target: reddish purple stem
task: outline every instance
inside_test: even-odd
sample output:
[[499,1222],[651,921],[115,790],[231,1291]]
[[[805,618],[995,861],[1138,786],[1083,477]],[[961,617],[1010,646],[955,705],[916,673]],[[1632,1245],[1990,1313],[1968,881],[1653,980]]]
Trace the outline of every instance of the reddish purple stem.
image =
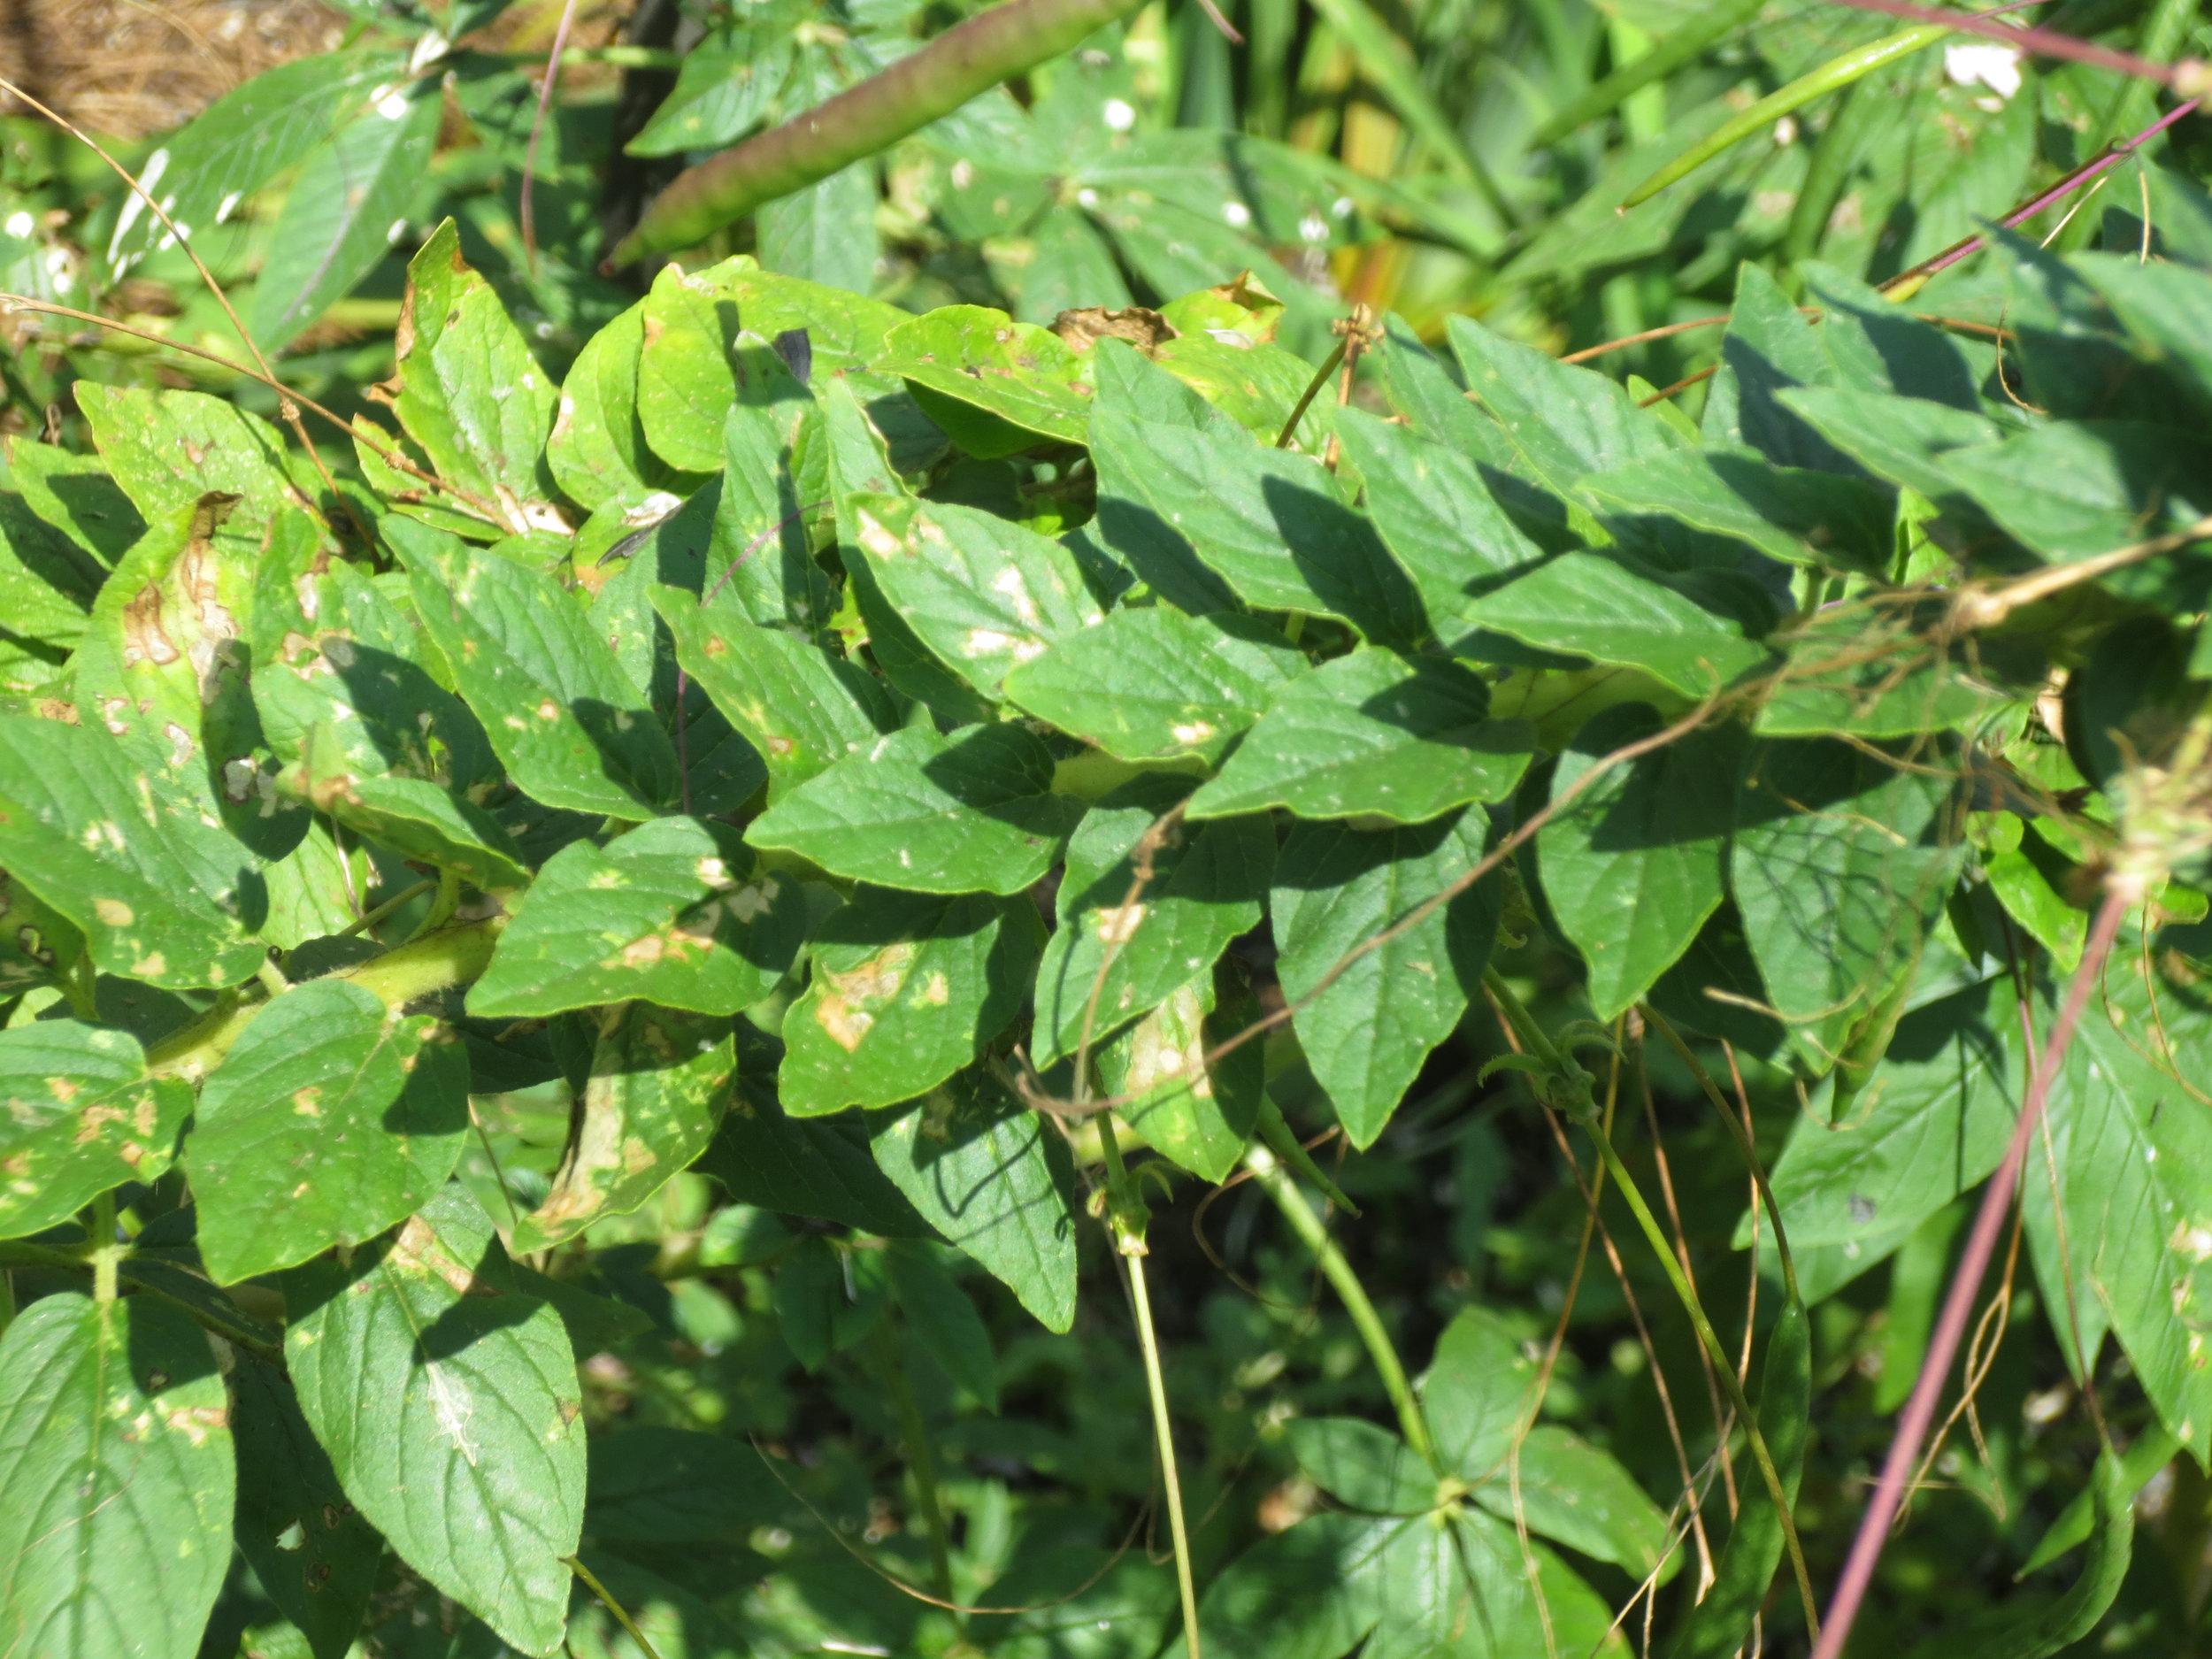
[[534,196],[535,165],[541,133],[557,86],[562,57],[576,7],[576,0],[565,0],[564,8],[558,21],[527,142],[520,185],[519,227],[528,267],[534,275],[536,268],[536,246],[534,214]]
[[2026,1097],[2003,1161],[1989,1182],[1910,1398],[1901,1417],[1878,1482],[1863,1517],[1813,1655],[1813,1659],[1839,1659],[1902,1501],[2019,1180],[2027,1148],[2092,990],[2099,982],[2128,905],[2119,895],[2107,893],[2063,1006],[2029,1081]]
[[[2199,99],[2191,99],[2175,107],[2135,135],[2115,144],[2111,150],[2002,218],[2000,222],[2008,229],[2025,222],[2070,194],[2101,176],[2160,134],[2199,107]],[[1928,278],[1965,258],[1984,246],[1984,238],[1978,234],[1967,237],[1907,273]]]
[[2174,79],[2174,67],[2033,26],[2013,26],[1994,22],[1990,12],[1970,13],[1911,4],[1909,0],[1837,0],[1841,4],[1924,24],[1935,24],[2001,41],[2029,55],[2062,58],[2168,84]]

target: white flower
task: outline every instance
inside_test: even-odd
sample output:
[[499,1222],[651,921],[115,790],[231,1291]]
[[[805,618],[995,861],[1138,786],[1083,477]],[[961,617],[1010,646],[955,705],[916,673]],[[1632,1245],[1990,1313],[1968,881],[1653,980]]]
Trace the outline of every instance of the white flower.
[[1120,98],[1109,98],[1102,107],[1102,118],[1110,130],[1116,132],[1127,132],[1133,128],[1136,119],[1136,111],[1129,103]]
[[1221,211],[1225,221],[1233,227],[1243,228],[1249,226],[1252,217],[1250,211],[1243,203],[1233,200],[1224,202]]
[[2008,98],[2018,91],[2022,83],[2020,51],[1999,42],[1984,41],[1962,41],[1947,46],[1945,53],[1946,75],[1953,83],[1964,87],[1978,83],[1987,87],[2001,99]]

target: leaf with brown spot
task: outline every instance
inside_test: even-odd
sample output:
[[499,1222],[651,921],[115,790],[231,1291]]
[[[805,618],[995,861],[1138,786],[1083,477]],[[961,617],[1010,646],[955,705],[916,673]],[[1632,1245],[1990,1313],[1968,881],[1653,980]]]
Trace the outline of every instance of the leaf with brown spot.
[[517,1225],[512,1234],[517,1250],[541,1250],[573,1236],[598,1220],[636,1211],[706,1148],[726,1106],[737,1064],[727,1018],[715,1019],[639,1002],[611,1010],[594,1048],[589,1076],[572,1107],[569,1141],[546,1201]]
[[192,1109],[191,1090],[180,1079],[149,1079],[140,1043],[127,1032],[83,1025],[73,1020],[40,1020],[0,1033],[0,1237],[26,1237],[66,1221],[96,1195],[133,1180],[150,1183],[170,1166],[178,1132]]
[[1037,961],[1040,941],[1034,910],[1024,897],[924,895],[864,886],[816,932],[812,984],[787,1013],[782,1028],[787,1051],[780,1075],[783,1103],[795,1116],[818,1116],[854,1105],[883,1106],[915,1097],[964,1067],[1018,1013]]
[[548,861],[501,939],[489,967],[468,995],[471,1013],[486,1018],[544,1016],[639,998],[703,1014],[732,1015],[767,997],[791,966],[806,933],[807,906],[796,879],[757,869],[757,857],[735,830],[710,820],[675,817],[649,821],[601,849],[586,841],[574,843]]
[[100,1302],[74,1290],[43,1296],[23,1312],[0,1340],[0,1487],[10,1500],[0,1507],[0,1652],[48,1659],[94,1659],[126,1653],[150,1659],[190,1659],[230,1563],[234,1473],[225,1387],[205,1336],[183,1311],[148,1295]]
[[444,1184],[458,1160],[468,1124],[466,1055],[432,1017],[389,1015],[377,995],[349,981],[330,977],[295,986],[261,1009],[204,1086],[184,1156],[199,1210],[199,1243],[209,1274],[225,1285],[295,1264],[333,1245],[358,1246],[426,1202]]

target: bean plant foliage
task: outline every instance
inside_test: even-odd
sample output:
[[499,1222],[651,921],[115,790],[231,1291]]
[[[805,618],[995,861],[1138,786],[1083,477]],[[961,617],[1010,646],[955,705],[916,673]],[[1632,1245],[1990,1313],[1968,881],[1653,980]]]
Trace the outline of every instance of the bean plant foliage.
[[[0,514],[9,683],[0,717],[0,1652],[31,1656],[950,1654],[1033,1659],[1730,1654],[1807,1641],[1885,1440],[1815,1411],[1828,1393],[1871,1422],[1905,1403],[1969,1196],[2003,1165],[2020,1212],[1971,1359],[2032,1317],[2085,1432],[2010,1563],[2033,1573],[2013,1603],[1896,1620],[1949,1653],[2040,1656],[2118,1629],[2137,1491],[2175,1456],[2199,1503],[2212,1425],[2208,879],[2212,214],[2171,174],[2155,250],[2059,253],[1993,227],[1974,284],[1925,314],[1833,265],[1741,266],[1700,418],[1458,314],[1431,332],[1357,306],[1329,333],[1316,288],[1228,243],[1152,257],[1160,219],[1127,219],[1156,306],[1066,277],[1045,304],[904,309],[741,255],[665,266],[552,369],[446,219],[408,259],[393,363],[337,451],[204,390],[76,381],[82,446],[15,439]],[[1446,1124],[1474,1233],[1394,1247],[1502,1264],[1414,1315],[1380,1317],[1343,1246],[1414,1197],[1393,1179]],[[694,59],[641,148],[701,150],[813,97],[810,50],[732,35]],[[329,111],[398,65],[334,56],[302,69],[288,116],[396,181],[437,129],[427,95],[331,135]],[[1181,1205],[1223,1187],[1234,1250],[1276,1217],[1252,1297],[1176,1301]],[[1954,1392],[1963,1422],[1935,1476],[2005,1507],[2023,1450]],[[1106,179],[1021,211],[1110,265]],[[211,216],[251,161],[178,146],[174,218]],[[1654,1074],[1696,1113],[1696,1169],[1637,1129]],[[1545,1185],[1521,1232],[1497,1218],[1509,1113]],[[1566,1345],[1578,1293],[1644,1335],[1609,1362]],[[1847,1333],[1887,1271],[1886,1371]],[[1721,1220],[1693,1284],[1676,1191]],[[1253,187],[1301,212],[1320,173],[1283,165]],[[311,282],[265,322],[273,342],[328,303]],[[110,257],[154,244],[152,220],[127,213]]]

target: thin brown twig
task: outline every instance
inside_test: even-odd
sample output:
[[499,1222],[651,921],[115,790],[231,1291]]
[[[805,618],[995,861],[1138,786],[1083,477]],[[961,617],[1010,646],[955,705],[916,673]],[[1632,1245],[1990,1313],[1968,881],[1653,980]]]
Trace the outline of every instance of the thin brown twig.
[[[1643,1110],[1653,1146],[1655,1167],[1672,1233],[1673,1249],[1693,1294],[1699,1294],[1693,1262],[1671,1179],[1671,1163],[1665,1154],[1644,1050],[1640,1042],[1637,1046],[1637,1068]],[[1701,1343],[1694,1345],[1721,1452],[1721,1471],[1732,1522],[1738,1514],[1740,1498],[1733,1474],[1732,1461],[1727,1453],[1729,1415],[1710,1357]]]
[[402,452],[366,437],[363,431],[381,432],[365,420],[351,421],[267,373],[212,351],[113,319],[27,296],[0,291],[0,309],[53,315],[83,322],[153,343],[214,365],[261,383],[285,398],[336,426],[388,465],[449,495],[467,508],[495,523],[502,522],[492,505],[418,465]]
[[[265,357],[222,287],[191,243],[187,232],[134,173],[88,134],[4,76],[0,76],[0,90],[4,90],[94,152],[159,219],[219,305],[257,366],[264,382],[276,385]],[[294,432],[329,494],[353,523],[364,546],[373,545],[373,538],[341,491],[308,434],[296,402],[280,389],[280,414]]]

